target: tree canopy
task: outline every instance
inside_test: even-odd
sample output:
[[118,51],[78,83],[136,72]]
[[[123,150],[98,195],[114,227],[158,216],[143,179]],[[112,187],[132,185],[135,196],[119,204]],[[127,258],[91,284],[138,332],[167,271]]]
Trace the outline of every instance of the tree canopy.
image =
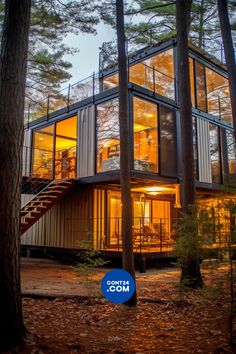
[[[33,0],[32,3],[29,44],[28,59],[27,82],[27,89],[26,96],[33,100],[38,101],[46,95],[56,93],[62,83],[69,80],[71,76],[67,70],[71,68],[72,64],[63,58],[65,54],[78,52],[79,44],[77,48],[72,48],[64,42],[66,37],[69,33],[77,34],[82,32],[96,34],[95,26],[99,23],[99,3],[95,0],[80,0],[76,1],[60,0],[53,0],[49,1],[41,0]],[[0,0],[0,19],[2,24],[4,12],[4,1]]]

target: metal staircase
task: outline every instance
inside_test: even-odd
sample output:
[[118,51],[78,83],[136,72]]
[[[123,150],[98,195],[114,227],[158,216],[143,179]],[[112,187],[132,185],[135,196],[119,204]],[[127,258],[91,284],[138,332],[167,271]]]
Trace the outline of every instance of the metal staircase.
[[21,208],[21,235],[26,231],[38,220],[50,209],[62,199],[73,187],[76,181],[73,180],[68,179],[64,180],[54,180],[50,183],[42,190]]

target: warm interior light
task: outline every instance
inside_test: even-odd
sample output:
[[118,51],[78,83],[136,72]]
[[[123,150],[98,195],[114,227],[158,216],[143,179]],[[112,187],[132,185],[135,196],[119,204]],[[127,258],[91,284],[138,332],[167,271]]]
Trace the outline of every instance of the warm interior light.
[[158,186],[151,186],[153,187],[149,187],[145,188],[145,191],[150,192],[160,192],[166,190],[167,190],[167,188]]
[[150,129],[150,127],[142,124],[139,124],[135,123],[134,126],[134,132],[144,131],[145,130]]

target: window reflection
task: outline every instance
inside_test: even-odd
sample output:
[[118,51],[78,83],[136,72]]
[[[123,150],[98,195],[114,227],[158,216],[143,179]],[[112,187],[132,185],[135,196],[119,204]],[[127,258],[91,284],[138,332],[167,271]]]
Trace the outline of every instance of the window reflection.
[[50,126],[40,129],[34,132],[34,136],[33,163],[32,173],[33,177],[44,178],[49,179],[53,178],[53,154],[54,132],[54,125],[50,125]]
[[162,52],[143,61],[130,67],[130,71],[129,78],[130,76],[130,81],[139,85],[146,87],[151,90],[154,91],[163,96],[173,99],[175,98],[174,85],[174,73],[173,52],[172,48],[168,50],[163,52]]
[[229,121],[231,124],[232,120],[232,115],[230,98],[229,91],[229,84],[228,79],[224,77],[212,70],[206,67],[206,73],[207,93],[208,109],[208,113],[218,116],[222,120]]
[[196,104],[198,109],[203,111],[205,112],[207,111],[206,102],[206,94],[205,75],[205,67],[201,64],[199,62],[195,61],[195,68],[196,92]]
[[159,112],[161,117],[159,118],[160,124],[160,147],[161,145],[160,153],[161,175],[170,176],[176,176],[177,169],[176,160],[176,131],[175,116],[175,112],[165,107],[160,106]]
[[118,74],[117,72],[116,74],[106,77],[103,80],[103,90],[105,91],[113,88],[118,86],[119,81]]
[[228,130],[226,130],[227,151],[228,163],[228,167],[229,181],[236,183],[236,146],[233,132]]
[[197,143],[197,134],[196,123],[196,119],[197,118],[193,117],[193,121],[192,125],[193,129],[193,147],[194,163],[194,170],[195,178],[198,178],[198,160]]
[[189,58],[189,63],[190,79],[190,84],[191,94],[191,98],[192,106],[195,107],[195,89],[194,84],[195,86],[194,73],[194,66],[193,62],[194,63],[192,58]]
[[56,123],[56,134],[55,157],[55,178],[59,179],[70,178],[75,178],[76,154],[76,147],[77,125],[77,117],[73,117]]
[[157,119],[157,105],[142,99],[134,97],[134,137],[134,168],[137,170],[153,172],[158,172],[158,142]]
[[[130,66],[129,71],[129,81],[138,85],[142,86],[163,96],[173,99],[175,98],[174,71],[173,50],[172,48],[168,50],[160,53],[134,65]],[[117,73],[108,77],[104,78],[103,83],[103,89],[104,91],[112,88],[118,86],[119,81],[118,79],[118,75]]]
[[120,149],[119,126],[119,117],[118,113],[119,108],[117,99],[101,104],[97,106],[97,172],[102,172],[119,169],[120,165]]
[[210,152],[211,164],[212,178],[212,182],[215,183],[221,183],[221,170],[220,155],[219,136],[219,127],[213,124],[209,124],[210,144]]

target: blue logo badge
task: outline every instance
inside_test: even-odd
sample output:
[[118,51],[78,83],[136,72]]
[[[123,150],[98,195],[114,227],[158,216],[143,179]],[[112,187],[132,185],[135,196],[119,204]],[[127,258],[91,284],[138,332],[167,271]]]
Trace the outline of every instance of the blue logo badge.
[[135,291],[135,284],[133,278],[130,274],[130,273],[124,270],[122,270],[116,269],[118,270],[113,270],[106,273],[102,280],[101,284],[101,288],[103,296],[111,302],[116,304],[120,304],[125,302],[129,300],[131,298]]

